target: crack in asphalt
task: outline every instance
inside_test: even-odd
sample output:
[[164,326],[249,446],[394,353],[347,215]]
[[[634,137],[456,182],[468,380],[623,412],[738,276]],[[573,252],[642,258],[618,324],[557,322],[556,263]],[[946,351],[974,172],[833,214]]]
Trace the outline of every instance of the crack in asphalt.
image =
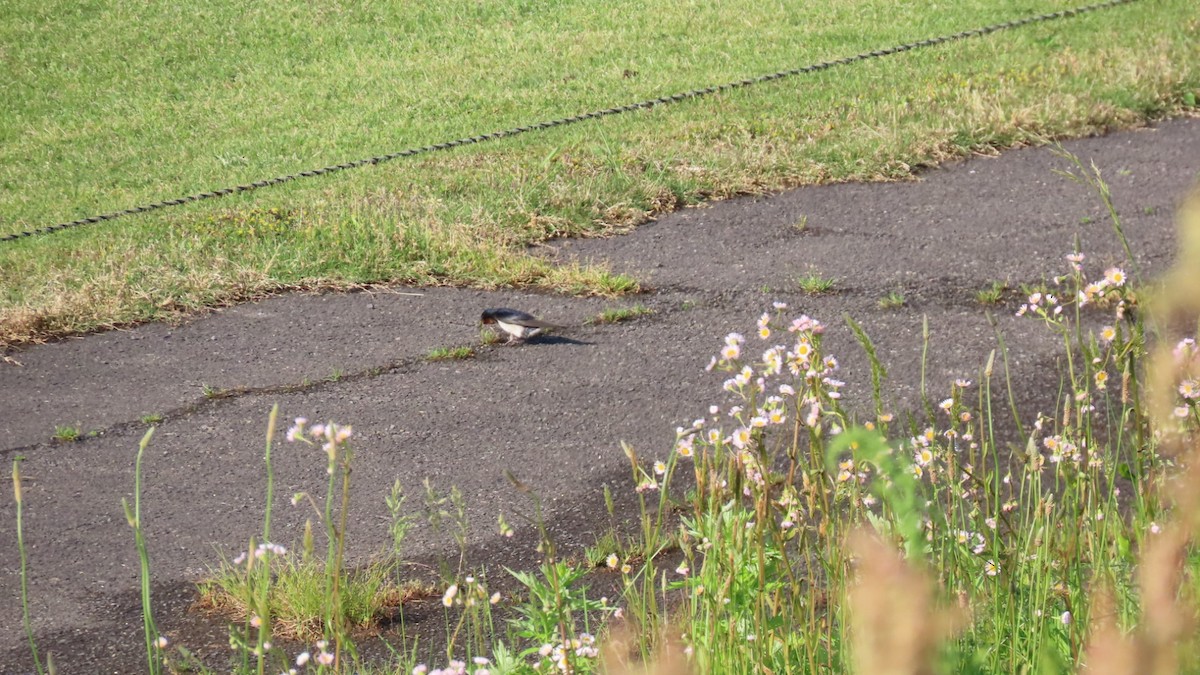
[[[495,357],[494,350],[507,348],[504,343],[449,346],[472,349],[469,357],[445,359],[431,359],[426,356],[401,358],[335,376],[259,386],[236,386],[216,389],[199,400],[169,409],[159,414],[159,421],[153,424],[137,419],[119,420],[100,427],[93,427],[74,441],[51,440],[0,449],[0,458],[6,459],[51,448],[81,447],[90,441],[106,435],[126,433],[188,418],[201,412],[214,410],[236,399],[288,394],[314,393],[392,374],[410,372],[423,367],[475,361],[486,361]],[[697,287],[672,286],[637,294],[653,306],[649,313],[611,322],[586,322],[569,330],[575,332],[589,328],[591,332],[636,324],[668,323],[673,316],[701,309],[724,309],[750,306],[748,300],[772,297],[782,294],[750,289],[732,289],[717,291]],[[894,310],[919,311],[924,304],[979,310],[984,314],[1016,311],[1023,293],[1015,288],[1007,288],[1001,301],[983,306],[974,296],[975,292],[959,285],[939,283],[932,292],[916,283],[905,284],[905,306]],[[827,300],[832,298],[878,300],[879,289],[843,285],[818,293],[798,292],[802,297],[812,300]],[[556,337],[544,336],[533,343],[552,341]],[[795,295],[798,291],[786,291],[787,295]]]
[[[427,357],[407,357],[382,364],[378,364],[349,373],[320,379],[260,386],[237,386],[217,389],[200,400],[170,409],[159,414],[160,421],[151,425],[139,419],[120,420],[101,427],[93,427],[73,441],[59,441],[53,440],[0,449],[0,457],[7,459],[20,455],[49,448],[80,447],[105,435],[123,433],[139,428],[146,429],[166,423],[182,420],[201,412],[211,411],[238,399],[273,395],[314,393],[388,375],[413,371],[422,367],[474,361],[486,361],[494,356],[494,350],[508,348],[504,342],[494,344],[458,345],[449,348],[466,347],[472,350],[472,355],[463,358],[433,359]],[[650,314],[618,321],[583,325],[578,328],[602,328],[647,321],[660,312],[656,310]],[[553,341],[555,336],[542,336],[531,340],[535,344]]]

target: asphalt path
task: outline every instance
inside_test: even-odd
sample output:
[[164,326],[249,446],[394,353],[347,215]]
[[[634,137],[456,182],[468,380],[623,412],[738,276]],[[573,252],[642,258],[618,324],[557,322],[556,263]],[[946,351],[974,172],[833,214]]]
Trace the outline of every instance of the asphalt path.
[[[923,321],[929,324],[928,395],[940,401],[956,377],[976,380],[1000,333],[1007,345],[1015,397],[1026,415],[1054,404],[1061,347],[1035,319],[1015,317],[1016,293],[988,308],[974,294],[995,281],[1037,284],[1067,270],[1064,258],[1078,243],[1094,276],[1110,265],[1128,265],[1097,194],[1055,173],[1070,164],[1046,147],[957,162],[908,182],[807,187],[772,196],[748,197],[682,210],[615,239],[552,241],[535,252],[562,260],[604,261],[634,275],[652,290],[616,301],[507,291],[389,288],[343,294],[290,294],[215,312],[175,325],[154,324],[54,342],[9,353],[19,365],[0,363],[0,456],[8,463],[22,455],[32,617],[41,650],[53,650],[62,673],[140,672],[143,668],[137,553],[119,502],[133,495],[133,459],[148,415],[162,416],[144,464],[143,511],[154,575],[157,618],[171,640],[216,660],[228,649],[223,631],[191,609],[192,584],[223,556],[233,557],[260,528],[264,500],[263,439],[269,409],[278,402],[283,421],[298,416],[353,425],[355,454],[349,555],[360,562],[387,544],[385,494],[398,478],[417,511],[425,478],[443,490],[457,485],[468,503],[471,564],[531,566],[538,558],[520,516],[530,504],[502,475],[509,468],[543,497],[551,530],[564,550],[577,553],[608,525],[601,492],[606,485],[623,498],[633,493],[628,463],[618,444],[627,440],[644,458],[666,457],[675,431],[725,399],[720,376],[703,369],[731,330],[752,335],[757,317],[777,300],[830,324],[826,347],[839,358],[851,408],[867,410],[871,385],[866,359],[844,323],[847,314],[862,324],[889,370],[888,407],[899,415],[919,408]],[[1200,172],[1200,119],[1186,117],[1138,130],[1067,142],[1064,148],[1103,170],[1140,268],[1147,279],[1166,270],[1173,258],[1176,209]],[[10,492],[0,504],[0,674],[32,671],[21,624],[14,502]],[[294,492],[323,493],[325,461],[320,450],[281,442],[276,449],[276,539],[291,544],[311,511],[287,501]],[[523,346],[481,346],[470,360],[431,362],[424,358],[434,348],[479,344],[478,313],[495,305],[522,309],[571,328]],[[453,548],[448,535],[420,525],[407,542],[413,559],[433,560]],[[654,311],[627,324],[586,324],[603,309],[639,303]],[[835,279],[834,292],[811,296],[800,291],[795,278],[810,272]],[[86,435],[74,444],[52,440],[56,425],[78,426]],[[499,512],[518,525],[521,537],[502,539],[495,526]],[[905,306],[883,310],[877,301],[891,291],[903,293]]]

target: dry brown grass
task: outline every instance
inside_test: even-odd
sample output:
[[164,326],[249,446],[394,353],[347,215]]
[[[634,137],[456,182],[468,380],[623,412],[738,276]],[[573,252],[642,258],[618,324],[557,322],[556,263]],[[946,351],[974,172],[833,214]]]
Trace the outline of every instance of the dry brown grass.
[[938,649],[942,642],[953,634],[961,619],[959,612],[938,605],[936,586],[927,573],[914,567],[896,550],[882,541],[872,530],[860,529],[850,536],[848,546],[857,566],[857,578],[849,593],[850,628],[856,672],[893,675],[928,675],[933,673]]

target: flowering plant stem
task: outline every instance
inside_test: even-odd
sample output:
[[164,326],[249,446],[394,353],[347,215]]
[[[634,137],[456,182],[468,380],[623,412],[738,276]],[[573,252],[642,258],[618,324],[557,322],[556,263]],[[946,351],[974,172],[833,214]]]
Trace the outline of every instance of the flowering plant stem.
[[141,494],[141,469],[144,452],[154,432],[154,427],[145,433],[140,443],[135,462],[134,506],[131,510],[127,501],[122,497],[122,505],[128,522],[134,532],[136,545],[140,562],[140,578],[143,625],[149,675],[157,675],[162,672],[162,658],[157,629],[152,616],[151,595],[151,575],[149,558],[141,522],[140,498]]
[[23,499],[19,465],[23,458],[19,456],[13,460],[12,476],[16,511],[16,522],[17,538],[20,560],[20,577],[23,624],[38,675],[43,675],[44,671],[39,657],[30,619],[28,596],[27,559],[23,535]]

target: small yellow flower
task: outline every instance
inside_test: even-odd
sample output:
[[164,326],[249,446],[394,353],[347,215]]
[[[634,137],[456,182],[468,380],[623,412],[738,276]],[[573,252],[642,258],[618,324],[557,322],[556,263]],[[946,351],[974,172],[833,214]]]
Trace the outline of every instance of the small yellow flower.
[[447,588],[442,599],[442,604],[446,607],[452,607],[459,590],[456,584]]
[[807,340],[802,340],[797,343],[794,353],[797,359],[801,361],[806,362],[810,359],[813,349],[811,344]]

